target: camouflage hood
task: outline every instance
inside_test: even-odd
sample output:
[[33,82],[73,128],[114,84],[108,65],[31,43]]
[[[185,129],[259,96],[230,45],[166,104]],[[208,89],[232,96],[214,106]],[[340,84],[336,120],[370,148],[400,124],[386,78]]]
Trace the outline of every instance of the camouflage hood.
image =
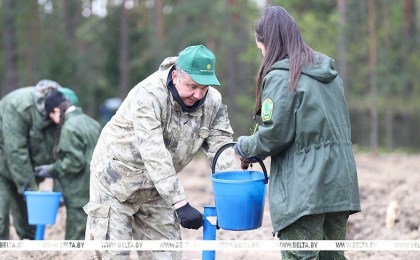
[[160,65],[159,68],[160,71],[164,71],[169,69],[170,68],[174,65],[175,65],[175,63],[178,57],[167,57],[167,59],[166,57]]
[[36,106],[40,113],[44,114],[45,116],[45,109],[44,105],[45,97],[48,93],[59,88],[61,88],[60,84],[54,81],[46,79],[42,79],[44,80],[39,81],[35,87],[35,91],[33,93],[34,99]]

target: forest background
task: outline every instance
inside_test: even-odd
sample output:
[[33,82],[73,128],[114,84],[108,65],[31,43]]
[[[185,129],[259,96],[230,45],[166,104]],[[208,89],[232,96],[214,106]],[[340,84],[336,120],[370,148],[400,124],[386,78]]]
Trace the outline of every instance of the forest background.
[[32,0],[0,0],[1,41],[0,58],[0,98],[16,88],[35,85],[40,79],[49,78],[75,90],[79,97],[81,106],[86,113],[104,123],[108,118],[104,113],[103,106],[109,98],[124,98],[130,89],[155,70],[165,57],[175,56],[188,45],[204,44],[216,54],[217,59],[216,72],[223,86],[219,88],[228,107],[231,123],[235,131],[235,138],[244,134],[249,134],[253,124],[253,109],[255,93],[255,77],[262,55],[255,45],[253,26],[263,6],[267,4],[280,5],[286,8],[296,20],[308,45],[334,58],[339,72],[343,80],[352,123],[352,141],[359,150],[368,150],[375,154],[383,151],[420,152],[420,137],[418,130],[420,123],[420,38],[420,0],[291,0],[287,1],[241,0]]

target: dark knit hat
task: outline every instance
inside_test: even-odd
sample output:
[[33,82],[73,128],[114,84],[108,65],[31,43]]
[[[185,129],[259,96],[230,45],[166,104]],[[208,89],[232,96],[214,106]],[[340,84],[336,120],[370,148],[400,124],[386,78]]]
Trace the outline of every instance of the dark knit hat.
[[54,108],[59,107],[59,105],[66,101],[67,100],[63,94],[63,93],[60,92],[56,90],[54,90],[47,95],[45,99],[45,106],[46,116],[48,117],[51,112],[52,112]]

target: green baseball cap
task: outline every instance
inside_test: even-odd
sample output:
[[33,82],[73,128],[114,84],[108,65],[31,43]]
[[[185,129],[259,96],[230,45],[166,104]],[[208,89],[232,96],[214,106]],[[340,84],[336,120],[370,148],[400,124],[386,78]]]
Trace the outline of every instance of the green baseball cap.
[[62,88],[58,88],[58,91],[62,93],[65,97],[67,99],[74,105],[77,105],[79,101],[79,100],[76,94],[72,89],[64,87],[60,87]]
[[215,74],[215,68],[216,58],[214,54],[206,47],[202,45],[197,45],[188,47],[179,53],[176,63],[181,69],[188,73],[188,74],[197,84],[204,85],[219,86],[221,85],[217,78]]

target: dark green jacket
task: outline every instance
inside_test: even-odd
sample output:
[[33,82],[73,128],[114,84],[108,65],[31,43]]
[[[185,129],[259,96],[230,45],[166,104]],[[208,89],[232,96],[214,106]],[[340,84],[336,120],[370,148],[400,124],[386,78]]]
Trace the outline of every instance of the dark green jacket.
[[59,142],[57,148],[58,160],[48,166],[50,174],[58,179],[62,185],[64,199],[67,207],[82,207],[88,202],[89,198],[90,166],[90,162],[94,148],[98,140],[101,129],[100,124],[96,121],[82,112],[80,108],[77,108],[73,111],[67,110],[61,130]]
[[343,211],[348,211],[352,213],[360,211],[360,203],[355,159],[352,149],[350,122],[342,82],[333,66],[334,62],[331,58],[316,52],[316,64],[303,69],[294,94],[289,90],[289,63],[287,59],[276,62],[264,79],[263,84],[262,102],[263,106],[262,115],[263,122],[257,133],[252,136],[241,138],[241,148],[245,155],[262,157],[271,156],[271,165],[269,187],[269,200],[273,231],[276,232],[288,226],[304,215]]
[[28,176],[33,173],[35,165],[46,164],[52,162],[53,133],[54,125],[47,120],[43,116],[36,107],[34,95],[35,87],[26,87],[15,90],[4,97],[0,101],[0,148],[3,162],[0,168],[0,174],[5,177],[14,181],[20,192],[23,192],[23,185]]

